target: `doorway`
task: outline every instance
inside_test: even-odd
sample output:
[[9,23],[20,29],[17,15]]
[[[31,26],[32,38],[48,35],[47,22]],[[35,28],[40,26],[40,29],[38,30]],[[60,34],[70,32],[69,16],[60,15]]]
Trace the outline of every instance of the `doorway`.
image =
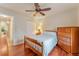
[[3,17],[5,16],[0,16],[0,56],[6,56],[11,55],[10,51],[11,53],[12,40],[12,27],[13,17],[9,16]]

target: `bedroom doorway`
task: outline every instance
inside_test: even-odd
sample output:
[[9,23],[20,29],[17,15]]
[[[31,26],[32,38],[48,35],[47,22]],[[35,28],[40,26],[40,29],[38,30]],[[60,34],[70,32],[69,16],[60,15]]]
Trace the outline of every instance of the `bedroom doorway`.
[[5,16],[0,16],[0,56],[4,56],[11,55],[11,51],[12,41],[12,27],[13,17],[9,16],[3,17]]

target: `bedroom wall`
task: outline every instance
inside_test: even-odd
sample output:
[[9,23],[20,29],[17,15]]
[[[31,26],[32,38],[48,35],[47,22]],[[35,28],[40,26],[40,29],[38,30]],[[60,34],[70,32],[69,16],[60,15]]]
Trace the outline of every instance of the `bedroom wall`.
[[57,28],[55,27],[66,26],[76,26],[77,24],[77,9],[72,9],[68,10],[58,14],[53,14],[49,16],[45,19],[45,23],[44,26],[45,24],[45,29],[50,30],[55,30]]
[[24,17],[20,14],[11,10],[10,10],[3,8],[0,7],[0,15],[4,14],[3,15],[13,16],[13,38],[12,42],[13,40],[13,45],[15,45],[19,44],[23,42],[23,35],[26,34],[26,26],[27,24],[26,23],[28,19],[27,17]]
[[79,27],[79,6],[78,8],[77,13],[78,17],[77,15],[78,20],[76,21],[78,21],[77,24]]

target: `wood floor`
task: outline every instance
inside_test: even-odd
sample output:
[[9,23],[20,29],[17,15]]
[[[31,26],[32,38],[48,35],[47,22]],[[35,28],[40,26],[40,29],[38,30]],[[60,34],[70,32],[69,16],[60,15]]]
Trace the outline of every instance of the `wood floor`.
[[35,56],[36,55],[33,51],[28,48],[28,45],[26,51],[24,48],[24,44],[19,44],[21,45],[14,46],[13,49],[13,56]]
[[68,53],[61,48],[57,45],[51,52],[50,54],[49,52],[49,56],[79,56],[79,54],[74,54]]
[[[24,50],[24,44],[19,44],[21,45],[14,46],[11,51],[11,54],[9,56],[36,56],[36,54],[28,48],[28,45],[27,48],[28,49]],[[49,56],[71,56],[72,54],[69,54],[63,50],[58,46],[56,46],[51,52],[50,54],[49,52]],[[5,51],[4,56],[8,56],[8,54],[7,55]],[[79,54],[73,54],[76,55],[77,56],[78,55],[79,57]]]

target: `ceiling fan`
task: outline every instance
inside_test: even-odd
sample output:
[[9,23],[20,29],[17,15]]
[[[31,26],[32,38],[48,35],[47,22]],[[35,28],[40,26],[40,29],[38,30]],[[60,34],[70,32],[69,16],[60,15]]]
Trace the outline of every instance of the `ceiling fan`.
[[45,14],[41,11],[47,11],[51,10],[51,8],[47,8],[41,9],[39,3],[34,3],[35,9],[35,10],[24,10],[27,12],[35,12],[36,11],[37,14],[38,12],[42,15],[44,16]]

